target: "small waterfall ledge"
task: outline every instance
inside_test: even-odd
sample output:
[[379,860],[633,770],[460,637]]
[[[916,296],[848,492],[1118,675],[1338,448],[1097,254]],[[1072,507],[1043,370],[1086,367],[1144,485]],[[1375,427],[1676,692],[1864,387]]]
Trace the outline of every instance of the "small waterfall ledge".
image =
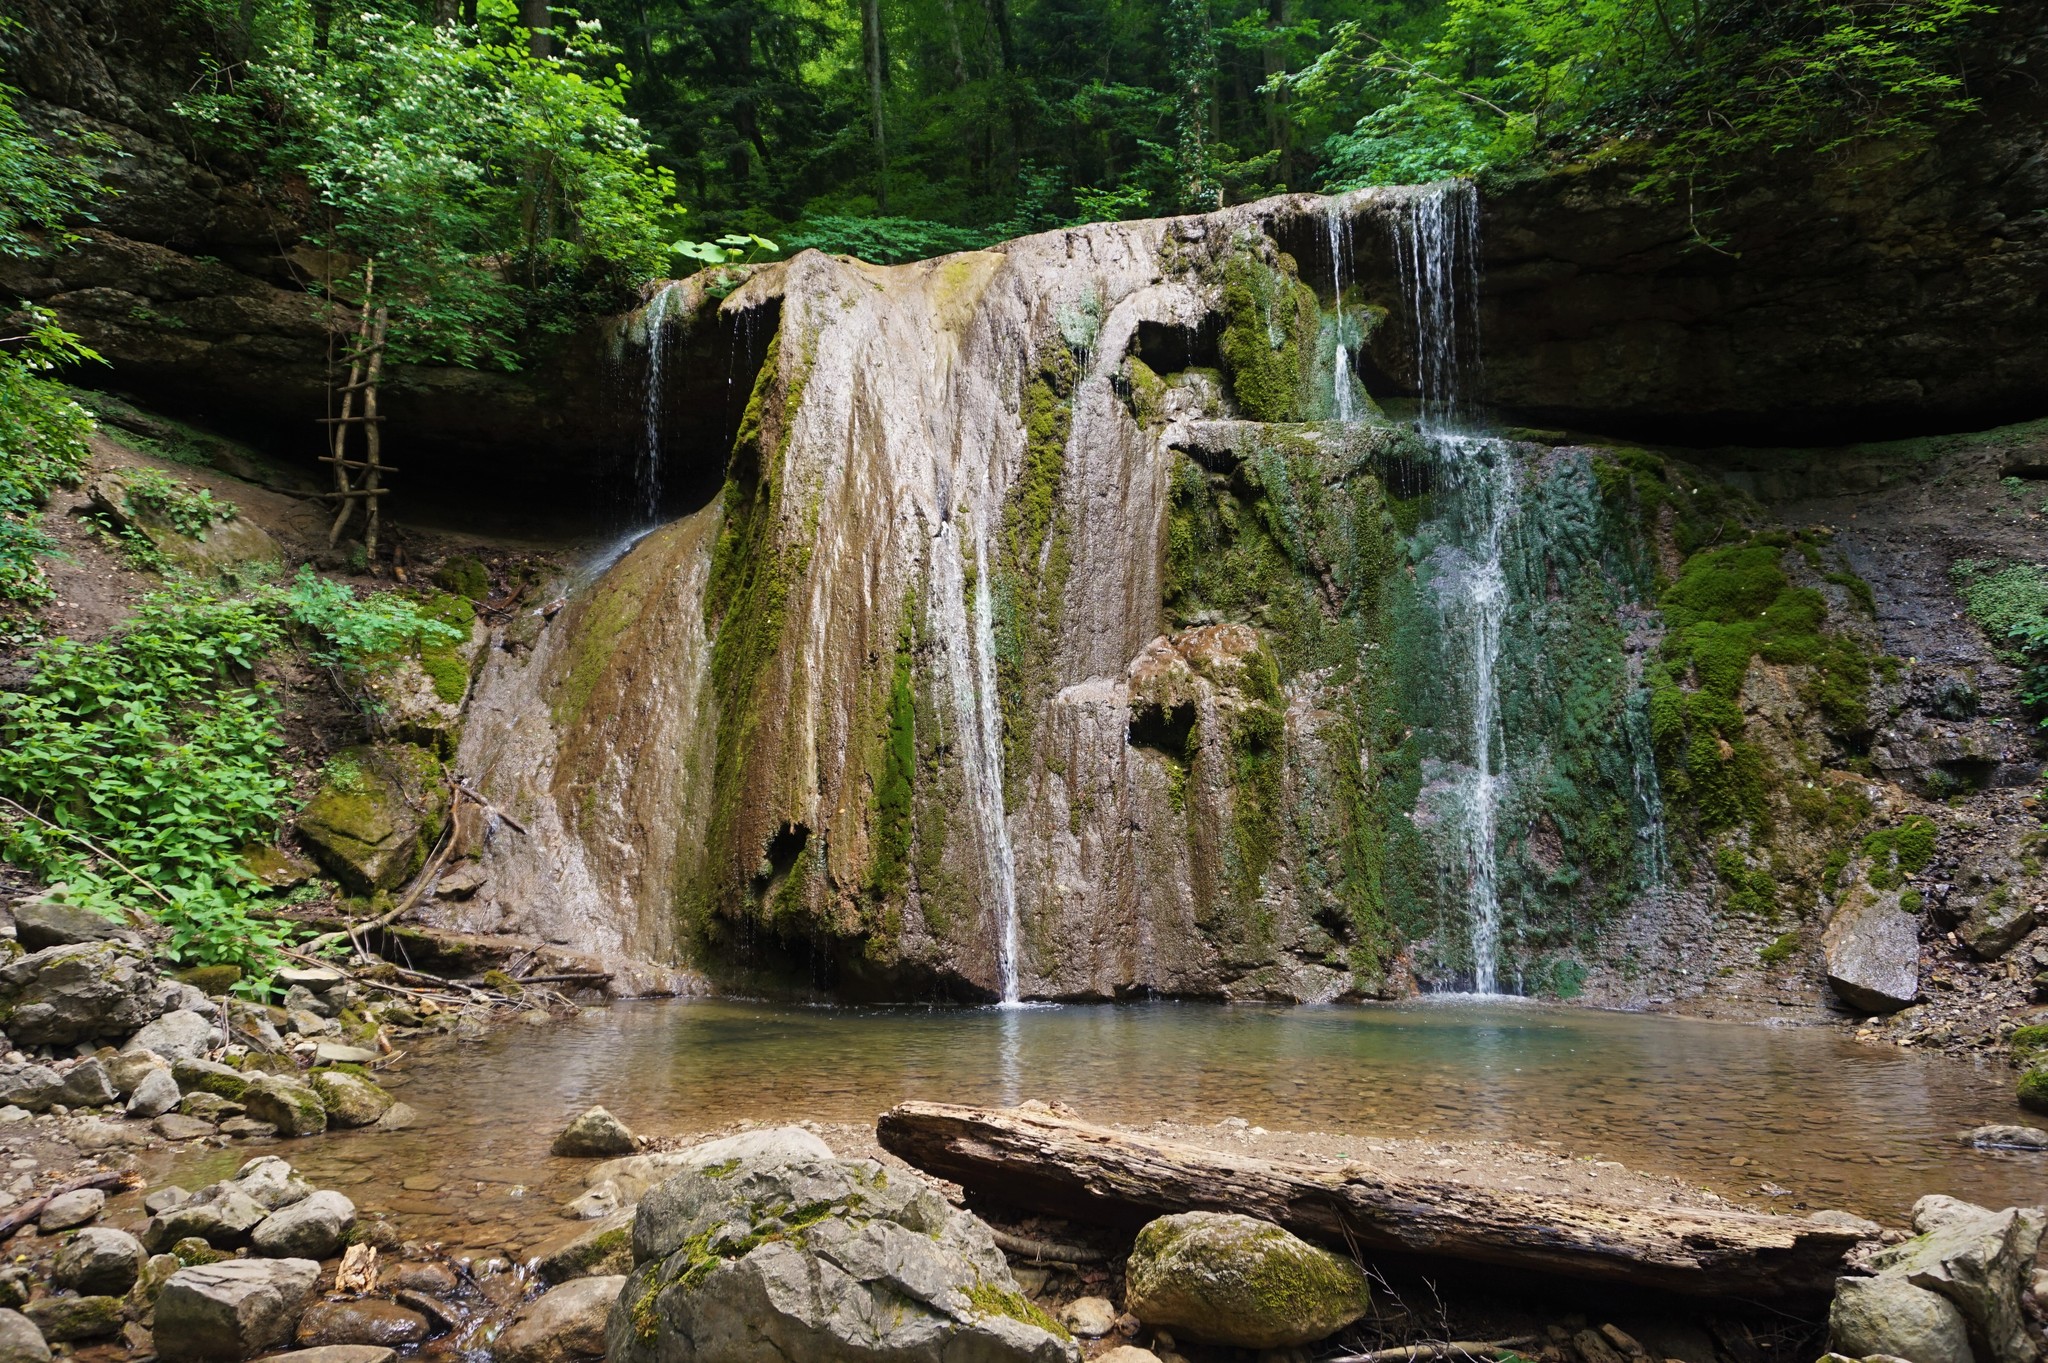
[[[868,997],[1002,1000],[1182,996],[1324,1000],[1438,988],[1563,988],[1595,967],[1592,934],[1643,888],[1635,823],[1656,817],[1637,757],[1643,707],[1618,645],[1621,612],[1642,602],[1626,525],[1605,518],[1592,451],[1480,439],[1453,430],[1457,379],[1473,353],[1456,255],[1474,213],[1466,185],[1277,198],[1204,216],[1067,229],[969,253],[889,269],[807,252],[712,296],[702,277],[662,288],[634,326],[673,373],[702,366],[661,352],[667,334],[731,338],[734,418],[645,434],[639,487],[723,486],[708,503],[644,537],[549,622],[521,624],[492,653],[459,764],[535,834],[491,843],[494,894],[528,932],[740,979],[779,976]],[[647,374],[644,410],[662,411],[660,380]]]

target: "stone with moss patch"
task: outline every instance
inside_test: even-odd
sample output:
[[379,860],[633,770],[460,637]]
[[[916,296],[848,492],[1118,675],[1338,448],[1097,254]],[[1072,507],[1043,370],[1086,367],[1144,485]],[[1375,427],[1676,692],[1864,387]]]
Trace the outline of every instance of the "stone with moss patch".
[[322,866],[350,892],[365,895],[398,887],[419,868],[448,805],[439,759],[428,749],[408,744],[376,744],[345,750],[328,763],[327,779],[297,818],[296,832]]
[[2048,1113],[2048,1063],[2032,1069],[2021,1077],[2017,1085],[2017,1099],[2021,1106],[2031,1111]]
[[1369,1305],[1369,1283],[1357,1264],[1303,1241],[1276,1224],[1237,1214],[1193,1212],[1156,1219],[1139,1232],[1127,1266],[1126,1307],[1146,1324],[1183,1338],[1253,1349],[1297,1347],[1323,1339],[1363,1316]]
[[614,1363],[650,1363],[669,1358],[970,1358],[995,1363],[1079,1363],[1080,1351],[1070,1337],[1022,1294],[984,1223],[951,1207],[921,1179],[888,1176],[874,1161],[813,1160],[777,1166],[746,1164],[723,1176],[697,1169],[669,1180],[642,1199],[633,1232],[635,1268],[612,1311],[607,1330],[607,1357]]

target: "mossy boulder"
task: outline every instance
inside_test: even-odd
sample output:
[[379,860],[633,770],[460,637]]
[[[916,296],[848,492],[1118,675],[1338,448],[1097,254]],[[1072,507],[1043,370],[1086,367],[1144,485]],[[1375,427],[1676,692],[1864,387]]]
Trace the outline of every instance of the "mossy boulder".
[[634,1269],[611,1310],[605,1333],[609,1363],[648,1363],[677,1358],[971,1358],[983,1363],[1079,1363],[1080,1351],[1066,1331],[1022,1295],[985,1223],[952,1207],[923,1181],[867,1161],[816,1160],[790,1164],[726,1164],[680,1174],[643,1197],[633,1231]]
[[104,1337],[119,1332],[123,1323],[121,1297],[94,1295],[90,1296],[50,1296],[29,1303],[22,1311],[37,1327],[47,1341],[60,1343]]
[[[96,511],[117,526],[143,539],[172,565],[195,575],[219,577],[232,582],[253,565],[282,566],[284,553],[276,540],[259,526],[236,513],[233,502],[220,502],[204,532],[197,534],[184,533],[171,513],[147,495],[147,485],[136,476],[110,470],[99,475],[87,491]],[[186,488],[181,495],[196,498],[199,490]]]
[[410,743],[363,745],[343,751],[329,761],[324,782],[295,821],[299,837],[323,867],[351,893],[367,895],[401,886],[423,864],[428,844],[437,836],[449,802],[440,761],[432,751]]
[[1357,1264],[1303,1241],[1276,1224],[1237,1214],[1191,1212],[1157,1219],[1140,1230],[1127,1266],[1126,1308],[1147,1325],[1171,1330],[1176,1337],[1252,1349],[1288,1348],[1320,1341],[1363,1316],[1369,1305],[1369,1283]]
[[489,596],[491,587],[489,571],[482,560],[473,555],[455,554],[444,559],[436,568],[433,575],[434,583],[445,591],[473,602],[481,602]]
[[2048,1113],[2048,1064],[2042,1064],[2030,1070],[2021,1077],[2017,1086],[2017,1099],[2021,1106],[2031,1111]]
[[2022,1066],[2028,1066],[2048,1060],[2048,1024],[2036,1024],[2018,1028],[2007,1040],[2011,1057]]
[[311,1086],[325,1108],[329,1125],[342,1128],[367,1127],[382,1118],[395,1101],[388,1092],[368,1078],[339,1069],[314,1071],[309,1077]]
[[250,1118],[276,1127],[280,1136],[303,1136],[322,1133],[328,1125],[328,1113],[320,1096],[313,1087],[282,1076],[266,1075],[252,1079],[243,1093],[241,1101]]

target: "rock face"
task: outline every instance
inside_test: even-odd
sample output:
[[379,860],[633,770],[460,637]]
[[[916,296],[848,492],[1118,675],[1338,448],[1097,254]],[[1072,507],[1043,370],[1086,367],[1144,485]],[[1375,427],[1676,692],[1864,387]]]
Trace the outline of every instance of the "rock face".
[[407,744],[379,744],[348,749],[329,762],[328,779],[297,817],[296,829],[319,863],[354,893],[368,894],[397,887],[419,868],[448,803],[438,761],[430,751]]
[[556,1137],[551,1147],[552,1154],[569,1157],[604,1157],[630,1154],[638,1148],[637,1140],[627,1127],[603,1107],[593,1107],[576,1118]]
[[569,1363],[573,1360],[599,1357],[604,1354],[606,1322],[626,1279],[621,1275],[584,1278],[553,1289],[526,1306],[495,1342],[494,1356],[506,1363]]
[[168,1363],[236,1363],[289,1341],[321,1271],[316,1261],[297,1259],[250,1259],[184,1268],[167,1280],[156,1303],[153,1331],[157,1352]]
[[950,1207],[919,1179],[887,1172],[872,1161],[815,1161],[771,1167],[717,1168],[678,1175],[642,1199],[632,1235],[636,1266],[611,1309],[606,1336],[609,1363],[661,1363],[714,1357],[729,1363],[825,1363],[850,1357],[911,1360],[970,1358],[996,1363],[1078,1363],[1080,1352],[1065,1331],[1023,1297],[983,1223]]
[[145,949],[121,943],[99,942],[49,948],[20,958],[0,969],[0,1009],[9,1038],[32,1044],[69,1044],[84,1040],[123,1039],[164,1012],[154,967]]
[[1996,1212],[1943,1196],[1925,1196],[1914,1204],[1914,1238],[1872,1255],[1867,1266],[1875,1276],[1841,1280],[1830,1316],[1830,1335],[1834,1350],[1860,1357],[1883,1354],[1929,1363],[2034,1363],[2038,1356],[2028,1333],[2023,1300],[2048,1218],[2039,1208],[2011,1208]]
[[1889,1013],[1912,1004],[1919,992],[1919,920],[1897,907],[1896,896],[1873,894],[1859,887],[1829,921],[1823,939],[1828,982],[1840,999],[1851,1007],[1867,1013]]
[[1196,1340],[1254,1349],[1283,1348],[1318,1342],[1364,1315],[1370,1303],[1366,1276],[1355,1264],[1309,1244],[1276,1225],[1240,1215],[1197,1212],[1159,1218],[1138,1234],[1127,1268],[1127,1308],[1145,1324]]

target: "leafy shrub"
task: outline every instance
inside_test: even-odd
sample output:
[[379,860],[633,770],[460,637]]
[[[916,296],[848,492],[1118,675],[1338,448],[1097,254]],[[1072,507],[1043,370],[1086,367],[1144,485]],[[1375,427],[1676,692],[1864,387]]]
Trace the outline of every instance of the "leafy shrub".
[[2024,563],[1999,564],[1992,560],[1964,560],[1953,566],[1952,574],[1973,620],[1985,631],[2004,660],[2022,668],[2022,697],[2029,705],[2048,709],[2048,567]]
[[303,567],[289,586],[269,591],[264,599],[280,607],[292,624],[312,635],[311,651],[316,660],[326,664],[357,665],[427,646],[454,644],[466,637],[464,632],[427,614],[416,602],[394,593],[375,592],[360,598],[345,584],[317,576],[310,567]]

